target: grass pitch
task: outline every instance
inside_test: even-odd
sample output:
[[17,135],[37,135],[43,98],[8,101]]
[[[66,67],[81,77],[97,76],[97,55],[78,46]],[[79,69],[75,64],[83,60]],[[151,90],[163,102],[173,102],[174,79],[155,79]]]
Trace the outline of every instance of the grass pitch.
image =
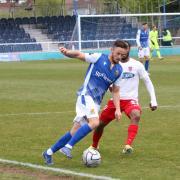
[[[51,145],[72,126],[72,121],[75,114],[76,92],[83,82],[85,71],[87,67],[87,63],[83,63],[77,60],[64,60],[60,61],[50,61],[22,62],[0,63],[0,158],[42,165],[44,165],[41,155],[42,151]],[[82,151],[91,145],[91,134],[84,139],[73,148],[73,160],[68,160],[57,152],[54,156],[55,167],[67,169],[79,172],[91,173],[96,175],[107,176],[127,180],[176,180],[180,179],[180,154],[179,156],[180,145],[179,141],[180,137],[180,92],[180,57],[167,57],[161,61],[157,60],[151,61],[150,68],[151,78],[155,87],[159,108],[156,112],[152,112],[148,109],[143,109],[143,112],[140,124],[139,132],[134,143],[134,154],[127,156],[121,154],[122,150],[127,134],[127,128],[130,121],[124,115],[120,123],[113,122],[107,127],[100,145],[100,151],[102,158],[102,164],[97,168],[87,168],[82,165],[81,160]],[[143,83],[141,81],[139,94],[141,107],[147,107],[149,103],[149,96]],[[10,180],[9,174],[0,174],[0,180],[7,176]],[[104,105],[111,94],[107,94],[103,102]],[[24,173],[22,178],[18,176],[20,180],[24,178]]]

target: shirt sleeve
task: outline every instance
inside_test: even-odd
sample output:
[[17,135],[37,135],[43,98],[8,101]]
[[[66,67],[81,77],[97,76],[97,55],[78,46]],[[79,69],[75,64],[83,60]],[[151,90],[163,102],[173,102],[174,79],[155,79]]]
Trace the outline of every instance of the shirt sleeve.
[[143,79],[144,82],[148,92],[151,99],[151,106],[157,106],[157,102],[155,92],[154,87],[150,78],[143,65],[142,64],[138,67],[140,67],[139,70],[139,75],[141,79]]
[[138,70],[138,74],[140,79],[144,79],[148,76],[149,76],[147,72],[144,67],[144,65],[140,62],[139,61]]
[[102,54],[100,53],[85,53],[85,61],[91,63],[96,63],[98,59],[99,59]]
[[138,30],[137,33],[136,38],[136,42],[138,47],[141,47],[140,40],[140,30]]

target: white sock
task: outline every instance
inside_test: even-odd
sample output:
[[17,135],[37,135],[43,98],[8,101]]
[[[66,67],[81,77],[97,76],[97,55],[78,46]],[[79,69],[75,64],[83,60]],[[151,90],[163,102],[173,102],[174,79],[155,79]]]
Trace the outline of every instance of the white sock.
[[64,146],[70,149],[72,149],[72,146],[68,144],[67,144]]
[[49,155],[52,155],[53,153],[53,152],[50,147],[47,151],[48,156]]

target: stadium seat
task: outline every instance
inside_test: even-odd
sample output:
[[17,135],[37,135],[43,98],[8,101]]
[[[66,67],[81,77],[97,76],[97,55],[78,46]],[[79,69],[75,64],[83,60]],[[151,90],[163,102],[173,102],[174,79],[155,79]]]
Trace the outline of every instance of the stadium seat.
[[29,24],[36,24],[36,18],[34,17],[30,17],[29,20]]
[[[36,18],[33,17],[29,18],[26,17],[22,18],[14,18],[16,19],[10,18],[6,19],[4,18],[0,19],[0,44],[9,43],[21,43],[32,42],[36,42],[36,39],[34,38],[31,39],[30,35],[27,33],[25,33],[25,31],[23,27],[20,27],[21,24],[25,24],[34,23],[36,22]],[[34,45],[28,49],[25,45],[17,44],[15,45],[2,45],[1,48],[1,52],[16,52],[25,51],[29,50],[36,49]],[[38,44],[38,46],[38,51],[40,48]]]
[[17,25],[22,24],[22,19],[20,18],[15,18],[15,22],[14,20],[15,24],[19,24]]
[[3,53],[4,51],[4,46],[2,45],[0,45],[0,53]]
[[38,24],[44,24],[45,22],[45,18],[41,16],[39,17],[37,17],[36,22]]
[[29,18],[25,17],[21,19],[21,24],[29,24]]
[[4,52],[12,52],[12,45],[4,45]]

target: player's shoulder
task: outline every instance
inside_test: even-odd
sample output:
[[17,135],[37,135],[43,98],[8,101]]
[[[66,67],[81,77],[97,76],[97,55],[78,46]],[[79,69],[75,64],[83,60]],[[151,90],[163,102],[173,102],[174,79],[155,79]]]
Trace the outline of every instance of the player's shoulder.
[[120,77],[123,71],[123,66],[119,63],[118,62],[115,66],[117,67],[115,68],[114,69],[116,76]]
[[102,55],[102,53],[85,53],[85,58],[86,62],[93,63],[97,62],[101,57]]
[[96,53],[96,55],[95,56],[100,58],[98,59],[108,60],[109,58],[108,54],[100,53]]
[[135,59],[130,57],[129,59],[129,63],[130,62],[136,65],[140,65],[143,64],[139,61]]
[[132,66],[133,66],[140,70],[140,69],[144,68],[143,64],[138,60],[134,59],[135,58],[130,58],[129,62],[131,65]]
[[100,53],[89,53],[89,55],[96,58],[99,58],[104,54]]

